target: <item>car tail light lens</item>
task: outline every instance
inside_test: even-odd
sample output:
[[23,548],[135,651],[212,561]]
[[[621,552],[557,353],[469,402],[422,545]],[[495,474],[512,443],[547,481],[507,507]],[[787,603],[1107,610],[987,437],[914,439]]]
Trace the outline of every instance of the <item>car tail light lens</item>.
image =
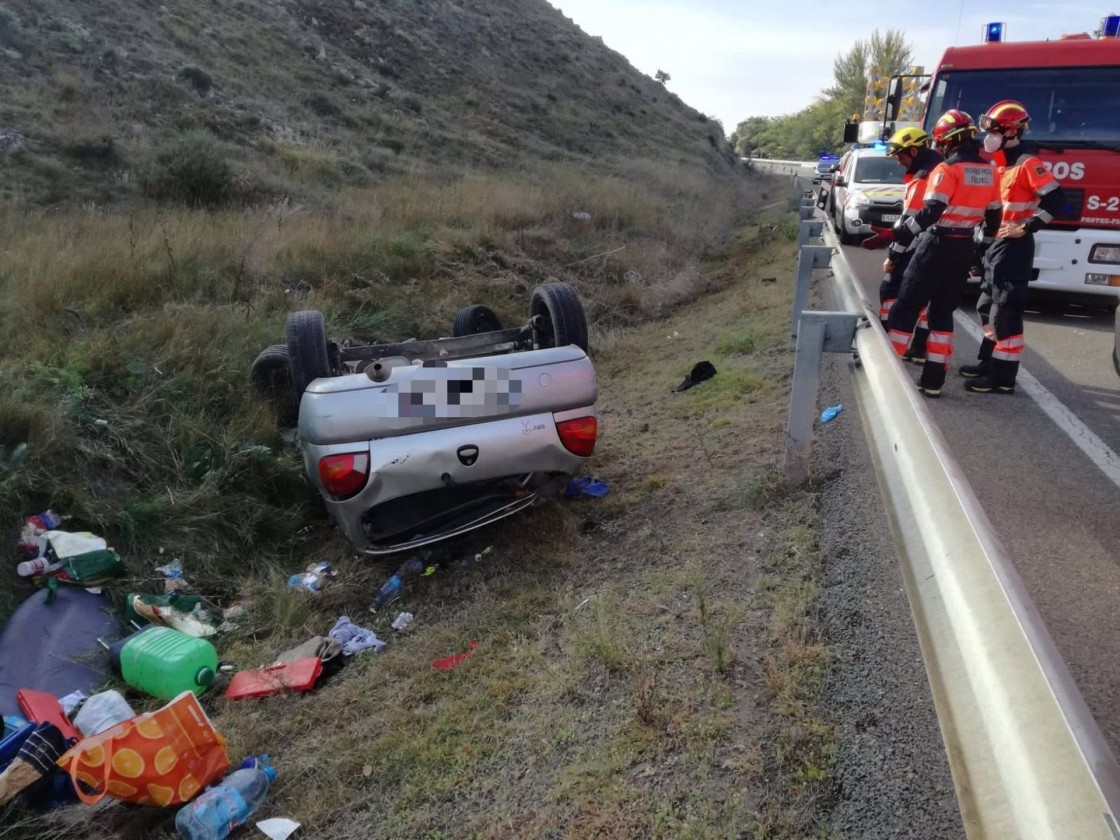
[[557,429],[560,440],[567,450],[576,455],[584,457],[590,456],[594,450],[597,438],[597,421],[595,417],[583,417],[558,422]]
[[320,459],[318,467],[319,475],[325,491],[334,498],[339,500],[351,497],[361,490],[366,485],[369,474],[369,453],[360,453],[345,453],[328,455]]

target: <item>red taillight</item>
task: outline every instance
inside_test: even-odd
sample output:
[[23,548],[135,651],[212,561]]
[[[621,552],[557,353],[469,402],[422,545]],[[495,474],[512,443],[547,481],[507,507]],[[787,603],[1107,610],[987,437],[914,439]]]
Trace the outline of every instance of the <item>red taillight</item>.
[[565,448],[576,455],[586,457],[593,453],[597,438],[597,421],[595,417],[584,417],[557,422],[557,430],[561,441]]
[[337,499],[343,499],[354,495],[364,487],[368,479],[369,469],[369,454],[364,453],[348,453],[328,455],[320,459],[318,467],[320,479],[324,488],[328,494]]

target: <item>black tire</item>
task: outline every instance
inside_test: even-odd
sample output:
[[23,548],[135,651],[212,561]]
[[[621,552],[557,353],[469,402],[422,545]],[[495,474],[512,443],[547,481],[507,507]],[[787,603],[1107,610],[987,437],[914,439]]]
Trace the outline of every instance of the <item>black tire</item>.
[[251,365],[250,382],[253,390],[272,404],[276,413],[278,421],[282,426],[290,426],[294,424],[298,415],[298,403],[292,389],[288,348],[284,345],[272,345],[261,352]]
[[577,345],[586,353],[588,349],[588,335],[586,319],[583,308],[576,293],[567,283],[548,283],[535,287],[530,302],[530,317],[540,317],[540,328],[538,332],[538,340],[541,347],[560,347],[570,345]]
[[285,331],[293,396],[298,403],[308,384],[318,378],[330,376],[332,372],[324,318],[320,312],[311,310],[290,313],[287,318]]
[[502,326],[499,318],[493,310],[484,305],[472,305],[460,309],[455,318],[452,331],[453,338],[501,330]]

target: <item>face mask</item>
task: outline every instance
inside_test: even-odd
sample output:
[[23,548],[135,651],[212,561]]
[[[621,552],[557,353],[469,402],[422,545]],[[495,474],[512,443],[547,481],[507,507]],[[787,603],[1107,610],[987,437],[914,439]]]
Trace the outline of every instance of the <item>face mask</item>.
[[1000,150],[1003,144],[1003,136],[993,133],[988,133],[985,137],[983,144],[984,150],[989,153],[994,153]]

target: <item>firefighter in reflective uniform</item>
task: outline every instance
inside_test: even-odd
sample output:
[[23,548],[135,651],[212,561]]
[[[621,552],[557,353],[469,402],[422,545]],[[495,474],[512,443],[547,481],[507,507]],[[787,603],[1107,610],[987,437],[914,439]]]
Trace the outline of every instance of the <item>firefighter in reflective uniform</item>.
[[964,387],[972,392],[1012,394],[1024,345],[1024,310],[1034,257],[1034,233],[1050,221],[1063,205],[1064,199],[1059,183],[1038,158],[1026,150],[1020,141],[1031,119],[1021,102],[1006,99],[992,106],[981,118],[980,127],[987,132],[983,148],[994,156],[1002,203],[1002,222],[994,242],[984,256],[984,278],[977,306],[985,336],[981,345],[978,364],[962,366],[958,372],[969,379]]
[[[889,156],[895,157],[906,170],[903,180],[906,185],[901,218],[917,215],[923,206],[926,184],[931,171],[944,159],[939,153],[931,148],[929,135],[920,128],[910,127],[897,130],[887,143]],[[893,241],[893,232],[889,229],[876,229],[876,235],[863,241],[861,246],[870,250],[890,242],[887,260],[882,264],[885,276],[880,286],[880,320],[886,330],[889,311],[898,295],[903,275],[913,253],[915,242],[905,247]],[[924,364],[926,338],[928,331],[927,312],[923,307],[906,359],[919,364]]]
[[999,226],[1001,208],[993,165],[982,159],[975,141],[976,125],[967,113],[953,108],[942,115],[933,128],[933,141],[947,158],[934,168],[927,183],[923,207],[917,214],[900,219],[893,231],[895,243],[903,249],[916,239],[916,247],[903,275],[899,294],[888,315],[888,334],[899,357],[906,356],[922,306],[928,305],[929,335],[926,348],[926,360],[917,384],[922,394],[930,398],[940,396],[953,348],[953,313],[959,305],[976,252],[974,239],[975,229],[983,223],[985,237],[990,243]]

